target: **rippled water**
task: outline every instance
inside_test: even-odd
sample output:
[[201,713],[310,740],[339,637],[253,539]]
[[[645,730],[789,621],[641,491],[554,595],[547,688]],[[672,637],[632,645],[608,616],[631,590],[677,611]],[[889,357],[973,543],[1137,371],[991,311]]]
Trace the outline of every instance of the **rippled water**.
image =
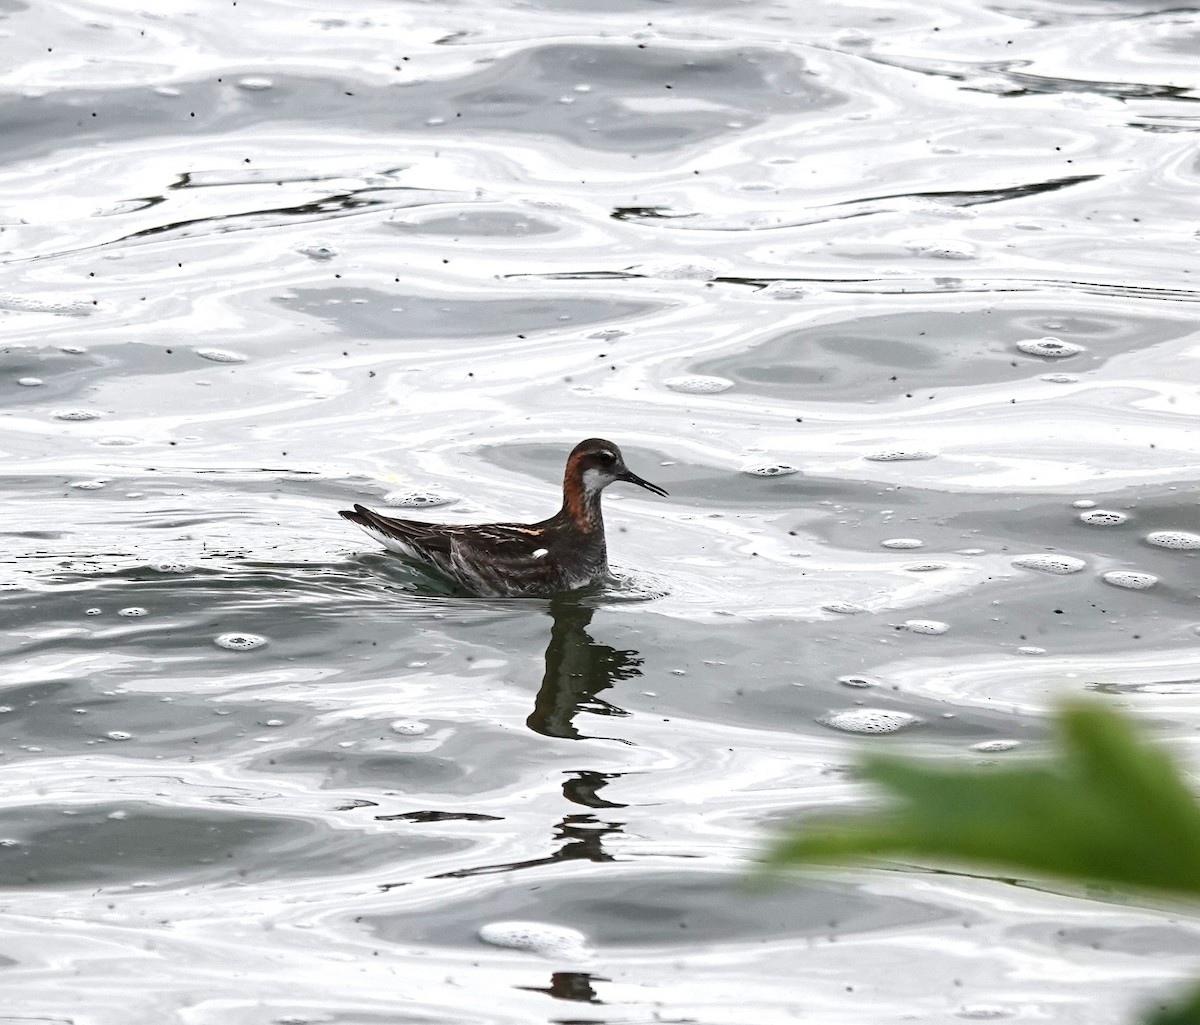
[[[970,1019],[1111,1023],[1193,966],[1200,926],[1157,909],[904,866],[812,878],[761,898],[742,886],[748,862],[784,815],[860,800],[847,769],[862,744],[999,760],[1037,746],[1056,698],[1086,690],[1141,713],[1181,755],[1196,754],[1199,335],[1197,308],[1195,10],[1128,0],[1002,6],[624,2],[595,11],[567,0],[498,4],[216,2],[149,7],[0,0],[4,62],[0,175],[3,508],[0,718],[0,978],[11,1019],[88,1022],[949,1022]],[[541,517],[553,512],[564,453],[587,435],[610,436],[669,499],[613,488],[606,503],[617,581],[604,592],[555,601],[465,599],[381,552],[335,513],[353,501],[451,520]]]

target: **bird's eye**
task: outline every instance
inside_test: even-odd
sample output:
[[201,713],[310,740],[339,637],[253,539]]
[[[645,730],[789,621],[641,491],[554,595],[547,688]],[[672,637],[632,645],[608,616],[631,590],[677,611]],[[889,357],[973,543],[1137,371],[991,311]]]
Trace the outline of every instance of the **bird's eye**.
[[598,459],[605,464],[613,464],[616,460],[615,454],[608,450],[604,450],[597,453]]

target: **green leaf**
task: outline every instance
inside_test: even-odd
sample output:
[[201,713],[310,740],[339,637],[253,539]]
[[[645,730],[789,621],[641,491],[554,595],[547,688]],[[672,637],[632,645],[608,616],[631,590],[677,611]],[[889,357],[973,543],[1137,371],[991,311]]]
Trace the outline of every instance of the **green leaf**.
[[828,863],[884,855],[993,866],[1128,889],[1145,889],[1200,896],[1200,807],[1170,756],[1144,739],[1127,717],[1094,703],[1076,703],[1065,708],[1059,719],[1060,752],[1053,758],[1001,767],[964,766],[876,754],[865,759],[862,774],[894,799],[881,811],[804,820],[768,853],[767,866],[776,868],[804,863]]
[[1200,984],[1185,993],[1182,999],[1151,1012],[1145,1017],[1146,1025],[1200,1025]]

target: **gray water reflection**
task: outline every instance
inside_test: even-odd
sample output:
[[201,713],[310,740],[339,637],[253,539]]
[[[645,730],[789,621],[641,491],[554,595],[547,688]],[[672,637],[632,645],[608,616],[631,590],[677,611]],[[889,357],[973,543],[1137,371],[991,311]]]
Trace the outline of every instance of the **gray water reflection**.
[[[856,738],[871,751],[911,746],[940,759],[1009,760],[1041,745],[1048,709],[1065,693],[1126,704],[1188,758],[1200,719],[1194,549],[1155,546],[1150,531],[1197,532],[1195,189],[1194,17],[1135,4],[891,5],[882,15],[841,4],[420,4],[367,0],[330,13],[289,1],[156,10],[0,0],[8,64],[0,95],[0,428],[0,815],[5,1013],[24,1019],[123,1025],[331,1022],[753,1021],[954,1022],[987,1016],[1124,1025],[1128,1007],[1192,964],[1189,922],[1140,908],[978,876],[894,866],[751,899],[739,882],[775,822],[858,802],[855,739],[828,724],[837,713],[915,716],[905,733]],[[673,492],[669,503],[613,495],[608,539],[618,583],[573,603],[476,601],[370,548],[335,515],[349,501],[438,493],[457,520],[536,519],[554,507],[564,451],[586,435],[613,436]],[[584,930],[596,956],[584,965],[479,943],[478,927],[512,915]],[[703,373],[726,379],[722,391],[682,391],[669,382]],[[1019,347],[1045,335],[1083,347],[1072,356]],[[226,634],[263,639],[244,651],[219,645]]]
[[577,740],[583,736],[573,720],[583,711],[605,716],[621,716],[629,714],[616,705],[597,697],[599,693],[612,687],[616,681],[629,680],[639,676],[642,659],[636,651],[615,649],[597,642],[586,632],[596,610],[570,597],[551,601],[549,610],[553,623],[545,655],[545,672],[533,711],[526,722],[529,728],[543,735]]

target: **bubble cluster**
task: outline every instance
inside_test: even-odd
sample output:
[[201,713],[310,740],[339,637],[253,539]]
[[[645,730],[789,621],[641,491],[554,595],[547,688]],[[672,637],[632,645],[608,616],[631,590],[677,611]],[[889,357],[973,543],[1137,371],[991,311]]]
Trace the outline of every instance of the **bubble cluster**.
[[118,610],[118,615],[129,618],[134,618],[144,616],[148,614],[148,610],[143,607],[132,606]]
[[924,720],[917,716],[907,712],[896,710],[872,708],[853,708],[832,713],[816,720],[821,724],[845,732],[860,734],[882,734],[895,732],[922,724]]
[[455,497],[431,490],[391,491],[383,497],[384,504],[392,507],[409,508],[423,508],[450,505],[457,501]]
[[395,720],[390,725],[390,729],[395,733],[402,736],[418,736],[427,733],[430,728],[428,723],[417,720]]
[[1120,511],[1097,509],[1091,508],[1080,513],[1079,520],[1085,524],[1099,526],[1113,526],[1125,523],[1128,519],[1128,515]]
[[1051,374],[1041,375],[1040,379],[1046,383],[1064,384],[1077,383],[1079,379],[1076,375],[1072,375],[1063,373],[1055,373]]
[[92,607],[85,610],[85,615],[90,616],[94,616],[102,614],[103,609],[96,607]]
[[1044,358],[1056,359],[1072,357],[1084,351],[1084,347],[1078,344],[1061,340],[1055,337],[1048,336],[1043,338],[1021,340],[1016,343],[1016,348],[1024,353]]
[[924,542],[918,539],[912,538],[893,538],[891,539],[886,539],[880,542],[881,546],[890,549],[905,550],[918,549],[924,547]]
[[947,563],[936,561],[926,561],[924,562],[912,563],[904,566],[904,570],[908,572],[933,572],[943,570],[947,568]]
[[219,635],[214,638],[214,643],[218,646],[227,650],[240,651],[254,650],[267,644],[267,638],[255,634],[244,632],[231,632]]
[[672,391],[688,394],[715,394],[727,391],[734,387],[734,381],[722,377],[697,375],[688,375],[669,378],[664,381],[665,386]]
[[118,741],[124,741],[132,739],[132,734],[125,731],[113,730],[106,733],[106,737],[111,740]]
[[767,463],[765,464],[752,464],[742,468],[741,472],[749,475],[763,477],[778,477],[790,475],[799,472],[797,468],[784,463]]
[[1179,550],[1187,550],[1200,548],[1200,535],[1183,531],[1157,531],[1147,535],[1145,539],[1149,544],[1165,548]]
[[571,928],[539,922],[521,921],[505,921],[486,924],[480,928],[478,935],[482,941],[491,945],[530,952],[549,958],[574,961],[585,960],[590,956],[587,939],[584,934]]
[[218,363],[229,364],[233,364],[244,363],[249,358],[241,354],[230,351],[217,349],[195,349],[195,354],[203,359]]
[[1039,656],[1047,653],[1047,649],[1043,647],[1026,645],[1016,648],[1017,654],[1029,656]]
[[1158,579],[1154,574],[1136,571],[1113,570],[1101,574],[1101,578],[1104,582],[1117,587],[1134,590],[1144,590],[1152,587],[1158,583]]
[[1059,575],[1065,575],[1075,573],[1084,569],[1087,565],[1084,560],[1071,556],[1055,554],[1041,553],[1021,556],[1012,561],[1012,566]]
[[900,628],[911,633],[926,635],[940,635],[946,633],[949,629],[949,624],[941,621],[913,619],[904,621]]
[[865,460],[882,462],[905,461],[918,461],[936,458],[937,454],[931,451],[919,449],[892,449],[878,451],[864,455]]
[[69,487],[80,490],[99,490],[106,487],[106,482],[99,480],[82,480],[71,482]]
[[84,409],[72,409],[55,412],[52,416],[56,419],[71,422],[81,422],[99,419],[103,415],[99,412],[94,410]]

